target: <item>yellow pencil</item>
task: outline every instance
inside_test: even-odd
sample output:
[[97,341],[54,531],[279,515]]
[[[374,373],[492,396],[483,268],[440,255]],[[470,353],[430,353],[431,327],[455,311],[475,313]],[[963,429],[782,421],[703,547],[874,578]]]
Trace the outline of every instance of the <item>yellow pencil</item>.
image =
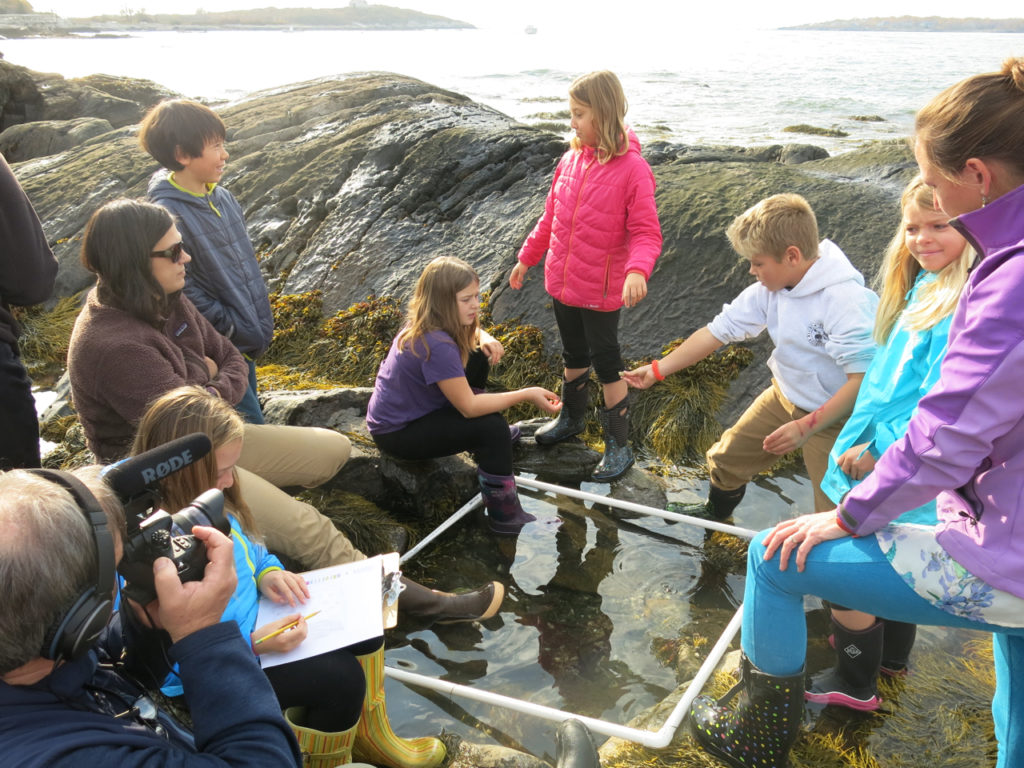
[[[294,628],[298,625],[299,620],[296,620],[256,640],[254,644],[259,644],[284,632]],[[302,618],[307,621],[319,613],[321,611],[317,610]]]

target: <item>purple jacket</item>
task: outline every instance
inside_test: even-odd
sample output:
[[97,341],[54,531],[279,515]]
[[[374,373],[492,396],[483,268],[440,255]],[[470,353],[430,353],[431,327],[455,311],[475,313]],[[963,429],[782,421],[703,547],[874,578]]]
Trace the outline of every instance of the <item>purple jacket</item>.
[[594,148],[567,151],[557,165],[544,212],[518,254],[518,260],[530,268],[546,257],[545,286],[548,293],[563,304],[600,311],[614,311],[622,306],[622,291],[627,273],[637,271],[649,280],[662,246],[662,236],[654,199],[655,181],[650,166],[641,156],[639,140],[628,130],[629,147],[626,153],[602,164],[597,161]]
[[952,221],[983,257],[972,273],[953,316],[948,350],[937,385],[921,402],[904,435],[882,455],[871,474],[844,498],[839,520],[858,535],[873,532],[902,513],[938,496],[938,543],[965,569],[994,587],[1024,598],[1024,429],[1024,233],[1024,185],[985,206]]

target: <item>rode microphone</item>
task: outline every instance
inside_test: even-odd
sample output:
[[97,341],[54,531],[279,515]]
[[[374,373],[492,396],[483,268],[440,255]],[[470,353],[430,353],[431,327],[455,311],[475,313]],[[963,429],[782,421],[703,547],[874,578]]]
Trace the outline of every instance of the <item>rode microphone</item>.
[[158,481],[208,455],[212,449],[211,441],[205,434],[197,432],[179,438],[108,467],[103,473],[103,478],[116,494],[124,506],[131,530],[131,517],[143,514],[156,504],[159,494]]

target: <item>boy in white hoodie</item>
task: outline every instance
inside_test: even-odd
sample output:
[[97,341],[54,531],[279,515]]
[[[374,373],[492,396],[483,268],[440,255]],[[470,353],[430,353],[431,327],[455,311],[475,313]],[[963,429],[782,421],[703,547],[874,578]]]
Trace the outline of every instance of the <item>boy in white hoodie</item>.
[[860,383],[875,351],[872,334],[877,298],[841,250],[827,238],[819,243],[816,219],[805,198],[794,194],[779,194],[764,199],[736,218],[726,231],[734,250],[750,262],[750,272],[758,281],[743,291],[706,326],[695,332],[665,357],[622,375],[630,386],[643,389],[701,360],[725,344],[754,338],[767,328],[775,347],[768,361],[773,382],[707,452],[711,485],[703,513],[720,520],[729,517],[744,495],[747,481],[776,462],[779,456],[802,447],[804,462],[813,485],[816,511],[825,511],[836,506],[820,489],[830,449],[855,402]]

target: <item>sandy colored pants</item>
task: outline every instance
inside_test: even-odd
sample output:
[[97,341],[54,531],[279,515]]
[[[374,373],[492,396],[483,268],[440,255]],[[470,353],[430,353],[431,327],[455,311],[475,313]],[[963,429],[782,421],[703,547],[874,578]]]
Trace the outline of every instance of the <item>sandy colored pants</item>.
[[333,430],[310,427],[246,424],[243,450],[237,466],[238,479],[245,500],[252,512],[268,549],[298,561],[305,569],[314,569],[365,558],[333,524],[312,505],[299,501],[281,490],[279,486],[314,487],[332,478],[350,457],[351,445],[347,437]]
[[[793,405],[781,392],[773,379],[772,385],[761,393],[739,418],[708,451],[706,455],[712,484],[723,490],[734,490],[747,483],[757,474],[772,467],[781,457],[763,450],[763,440],[776,429],[788,422],[806,416],[808,412]],[[804,463],[813,486],[815,511],[833,510],[836,505],[820,490],[820,484],[828,465],[829,453],[843,425],[843,420],[811,436],[802,448]]]

